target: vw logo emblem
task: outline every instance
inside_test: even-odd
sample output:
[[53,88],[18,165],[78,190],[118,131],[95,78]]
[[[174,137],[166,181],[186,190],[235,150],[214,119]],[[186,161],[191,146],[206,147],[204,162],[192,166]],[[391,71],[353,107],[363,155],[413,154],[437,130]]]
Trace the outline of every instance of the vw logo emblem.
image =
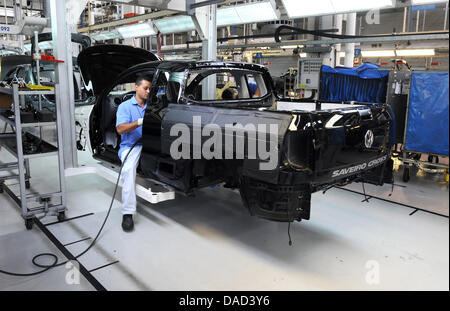
[[374,140],[374,135],[372,131],[370,130],[368,130],[365,135],[365,147],[367,148],[371,148],[373,144]]

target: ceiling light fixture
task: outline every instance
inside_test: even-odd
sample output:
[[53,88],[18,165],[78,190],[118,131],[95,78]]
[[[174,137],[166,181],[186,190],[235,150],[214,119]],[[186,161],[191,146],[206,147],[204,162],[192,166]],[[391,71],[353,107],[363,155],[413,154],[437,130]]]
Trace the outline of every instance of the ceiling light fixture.
[[281,49],[291,49],[302,48],[303,46],[294,45],[290,45],[288,46],[280,46]]
[[363,0],[330,0],[332,4],[335,9],[336,13],[350,12],[363,11],[368,11],[376,9],[385,8],[394,6],[393,0],[379,0],[375,1]]
[[367,51],[363,51],[361,52],[363,57],[394,57],[396,56],[394,50],[369,50]]
[[393,0],[379,0],[375,1],[363,0],[317,0],[313,1],[307,0],[281,0],[284,6],[290,19],[301,17],[314,16],[326,15],[349,12],[367,11],[375,9],[394,7]]
[[411,0],[412,5],[430,4],[440,3],[447,2],[448,2],[448,0]]
[[[52,41],[45,41],[43,42],[39,42],[39,44],[38,45],[40,50],[42,50],[53,49],[53,45]],[[24,45],[24,50],[27,51],[31,51],[32,44],[30,43]],[[33,52],[34,54],[34,51]]]
[[181,15],[172,17],[155,20],[153,22],[162,34],[167,34],[181,32],[185,32],[197,29],[196,28],[191,16]]
[[119,27],[118,26],[117,30],[124,39],[129,38],[147,37],[149,36],[156,35],[156,31],[154,29],[148,22],[144,22],[144,23],[135,24]]
[[434,56],[435,54],[435,50],[433,49],[409,49],[405,50],[397,50],[395,51],[397,56]]
[[276,3],[272,0],[268,0],[260,2],[254,2],[246,4],[240,5],[236,5],[218,9],[217,12],[217,26],[219,27],[232,25],[239,24],[246,24],[260,22],[265,22],[277,20],[280,18],[280,14],[276,7]]
[[95,40],[96,41],[110,40],[115,39],[122,38],[120,34],[116,32],[105,32],[101,33],[90,34],[91,39]]

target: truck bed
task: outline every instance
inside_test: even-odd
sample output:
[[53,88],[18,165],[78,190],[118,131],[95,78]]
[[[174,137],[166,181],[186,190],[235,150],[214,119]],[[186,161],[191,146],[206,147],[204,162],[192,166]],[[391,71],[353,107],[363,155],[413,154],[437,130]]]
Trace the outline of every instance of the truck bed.
[[277,104],[277,111],[297,111],[302,112],[325,111],[332,111],[348,109],[355,108],[359,108],[366,107],[366,105],[358,104],[353,104],[331,103],[321,103],[319,107],[315,102],[290,102],[279,101]]

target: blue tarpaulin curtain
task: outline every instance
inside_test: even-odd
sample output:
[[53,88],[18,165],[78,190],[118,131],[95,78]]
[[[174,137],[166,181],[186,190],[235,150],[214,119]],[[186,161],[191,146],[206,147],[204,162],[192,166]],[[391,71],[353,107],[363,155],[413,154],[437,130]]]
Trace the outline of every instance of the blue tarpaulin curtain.
[[341,67],[333,68],[329,66],[323,65],[321,71],[321,79],[319,100],[326,101],[353,101],[373,103],[386,103],[387,84],[389,71],[382,71],[378,70],[378,66],[370,63],[366,63],[356,68],[351,68]]
[[405,146],[406,150],[449,156],[449,73],[413,73],[412,77],[406,134],[405,138],[406,142]]
[[[387,86],[389,75],[389,71],[385,70],[378,70],[378,66],[370,63],[366,63],[356,68],[341,67],[333,68],[329,66],[323,65],[321,69],[321,76],[319,100],[324,101],[354,101],[366,103],[386,103]],[[390,143],[394,145],[396,136],[395,129],[395,114],[389,105],[389,112],[393,120],[390,131]]]

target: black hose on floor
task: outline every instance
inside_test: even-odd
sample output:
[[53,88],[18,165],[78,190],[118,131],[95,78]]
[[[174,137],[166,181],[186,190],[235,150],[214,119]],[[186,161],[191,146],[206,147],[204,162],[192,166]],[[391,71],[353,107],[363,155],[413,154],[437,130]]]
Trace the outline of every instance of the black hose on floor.
[[[45,272],[55,267],[58,267],[66,264],[68,261],[63,262],[58,264],[58,258],[55,254],[49,253],[41,253],[33,257],[32,261],[33,265],[44,269],[36,272],[28,273],[15,273],[3,270],[0,269],[0,273],[8,275],[16,276],[20,276],[24,277],[37,275]],[[131,148],[124,160],[121,166],[115,187],[112,199],[106,216],[101,227],[92,243],[81,253],[74,258],[77,259],[82,256],[90,250],[95,244],[105,225],[107,220],[109,217],[114,201],[120,179],[123,166],[127,159],[129,155],[134,148],[139,142],[139,139]],[[37,259],[44,256],[51,257],[55,260],[49,265],[45,265],[37,263]]]

